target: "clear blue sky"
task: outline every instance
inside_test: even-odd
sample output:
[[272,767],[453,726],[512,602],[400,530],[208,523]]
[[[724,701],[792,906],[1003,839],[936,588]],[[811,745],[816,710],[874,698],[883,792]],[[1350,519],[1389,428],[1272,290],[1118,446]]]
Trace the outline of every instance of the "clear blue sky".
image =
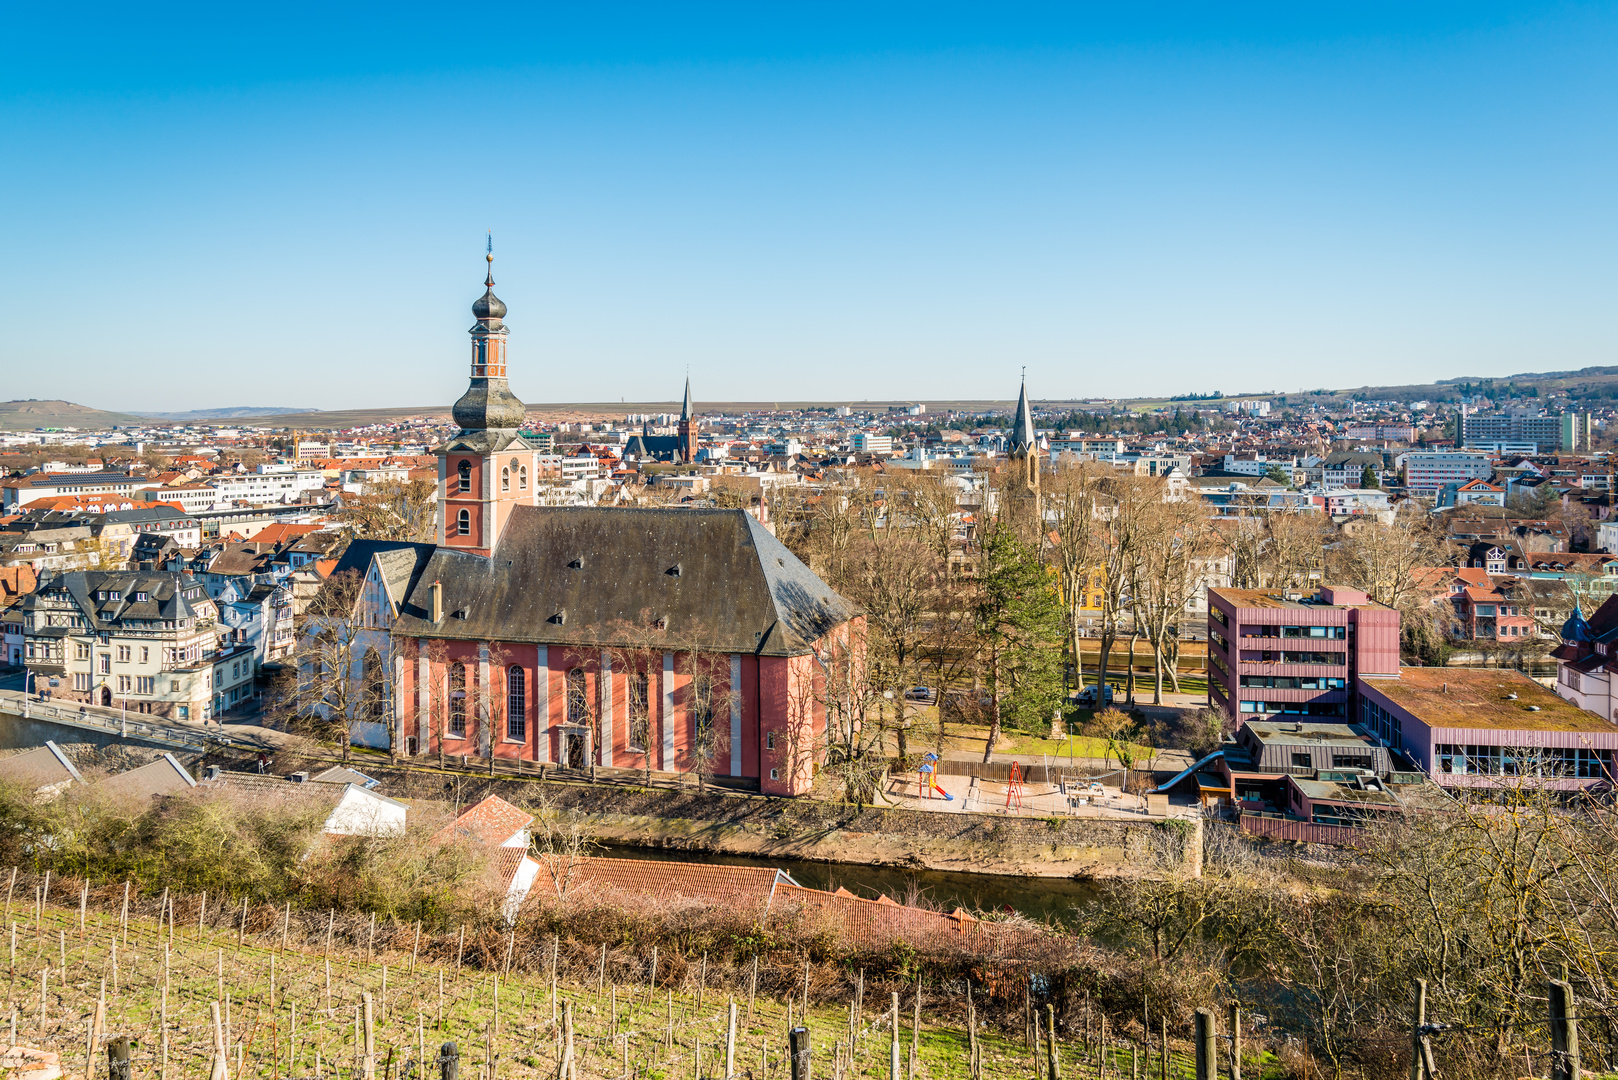
[[1618,130],[1618,11],[1613,5],[1301,3],[1265,5],[832,4],[453,6],[224,5],[8,6],[0,31],[0,397],[61,397],[104,408],[180,409],[245,404],[345,407],[447,403],[465,387],[469,306],[480,292],[484,229],[495,233],[497,291],[510,307],[512,387],[526,401],[673,399],[688,365],[698,399],[1009,397],[1025,363],[1033,394],[1048,397],[1343,386],[1617,363],[1614,169]]

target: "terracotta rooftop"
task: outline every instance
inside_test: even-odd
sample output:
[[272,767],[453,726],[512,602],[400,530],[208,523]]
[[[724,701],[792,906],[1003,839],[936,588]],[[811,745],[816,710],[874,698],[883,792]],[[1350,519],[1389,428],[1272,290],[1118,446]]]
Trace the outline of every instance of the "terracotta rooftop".
[[448,839],[454,837],[464,837],[489,846],[500,846],[525,829],[534,819],[532,815],[493,795],[489,795],[478,803],[464,811],[452,822],[439,831],[434,839]]
[[799,905],[803,909],[820,913],[838,924],[844,936],[867,945],[879,945],[900,937],[937,943],[956,937],[979,934],[985,928],[979,920],[959,908],[949,913],[904,906],[885,896],[874,899],[862,898],[843,888],[830,893],[791,884],[782,886],[777,893],[778,903]]
[[[774,868],[681,862],[593,857],[575,863],[572,887],[591,886],[631,893],[651,894],[665,898],[679,897],[725,903],[769,903],[778,884],[792,883],[790,876]],[[565,872],[565,868],[552,866],[550,860],[542,859],[536,887],[558,891],[557,877]]]
[[1614,726],[1601,717],[1577,707],[1522,673],[1507,669],[1438,668],[1404,668],[1397,679],[1366,679],[1363,684],[1379,692],[1430,727],[1438,728],[1613,732]]

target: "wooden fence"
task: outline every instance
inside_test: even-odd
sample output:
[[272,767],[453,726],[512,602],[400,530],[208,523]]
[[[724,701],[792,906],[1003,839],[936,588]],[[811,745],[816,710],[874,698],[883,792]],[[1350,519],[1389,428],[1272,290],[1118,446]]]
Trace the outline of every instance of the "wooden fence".
[[1326,825],[1309,822],[1243,813],[1240,819],[1240,827],[1245,833],[1275,839],[1344,846],[1358,846],[1364,843],[1364,831],[1353,827]]

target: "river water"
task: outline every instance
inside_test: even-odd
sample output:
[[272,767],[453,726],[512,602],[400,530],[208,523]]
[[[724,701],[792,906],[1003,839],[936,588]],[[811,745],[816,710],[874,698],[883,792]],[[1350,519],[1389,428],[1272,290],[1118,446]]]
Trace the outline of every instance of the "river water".
[[599,853],[607,857],[777,868],[785,871],[802,886],[830,891],[842,886],[868,899],[885,894],[904,904],[913,893],[931,905],[947,911],[959,906],[971,912],[1011,909],[1038,921],[1072,926],[1075,906],[1086,904],[1099,894],[1094,881],[922,870],[865,865],[841,864],[604,844]]

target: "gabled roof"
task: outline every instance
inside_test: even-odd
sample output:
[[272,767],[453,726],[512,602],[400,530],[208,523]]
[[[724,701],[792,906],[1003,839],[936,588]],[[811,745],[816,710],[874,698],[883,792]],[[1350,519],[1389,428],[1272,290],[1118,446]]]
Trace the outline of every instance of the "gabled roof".
[[15,784],[30,790],[38,790],[74,781],[84,782],[82,775],[54,742],[48,740],[44,745],[0,759],[0,782]]
[[380,781],[356,770],[342,766],[333,766],[309,777],[309,782],[332,783],[351,783],[368,790],[378,788]]
[[543,859],[537,885],[554,892],[561,888],[556,876],[571,870],[570,888],[585,886],[671,898],[677,897],[712,901],[718,903],[769,903],[779,884],[797,884],[786,872],[776,868],[599,857],[588,857],[566,866],[550,866]]
[[137,800],[176,793],[196,786],[196,782],[185,768],[168,752],[145,765],[102,780],[94,786],[97,793],[114,798]]
[[[785,656],[806,654],[816,640],[859,613],[857,608],[832,590],[745,510],[518,506],[514,510],[492,558],[439,547],[415,579],[394,630],[411,637],[601,645],[634,642],[718,652]],[[444,619],[431,622],[431,586],[442,583]]]
[[495,795],[490,795],[465,811],[435,835],[434,839],[441,840],[463,837],[484,845],[495,846],[502,845],[521,832],[534,820],[533,815],[516,807]]
[[374,562],[381,575],[390,600],[396,605],[403,603],[436,549],[434,545],[396,541],[356,540],[350,544],[327,577],[351,571],[363,577],[368,574]]

